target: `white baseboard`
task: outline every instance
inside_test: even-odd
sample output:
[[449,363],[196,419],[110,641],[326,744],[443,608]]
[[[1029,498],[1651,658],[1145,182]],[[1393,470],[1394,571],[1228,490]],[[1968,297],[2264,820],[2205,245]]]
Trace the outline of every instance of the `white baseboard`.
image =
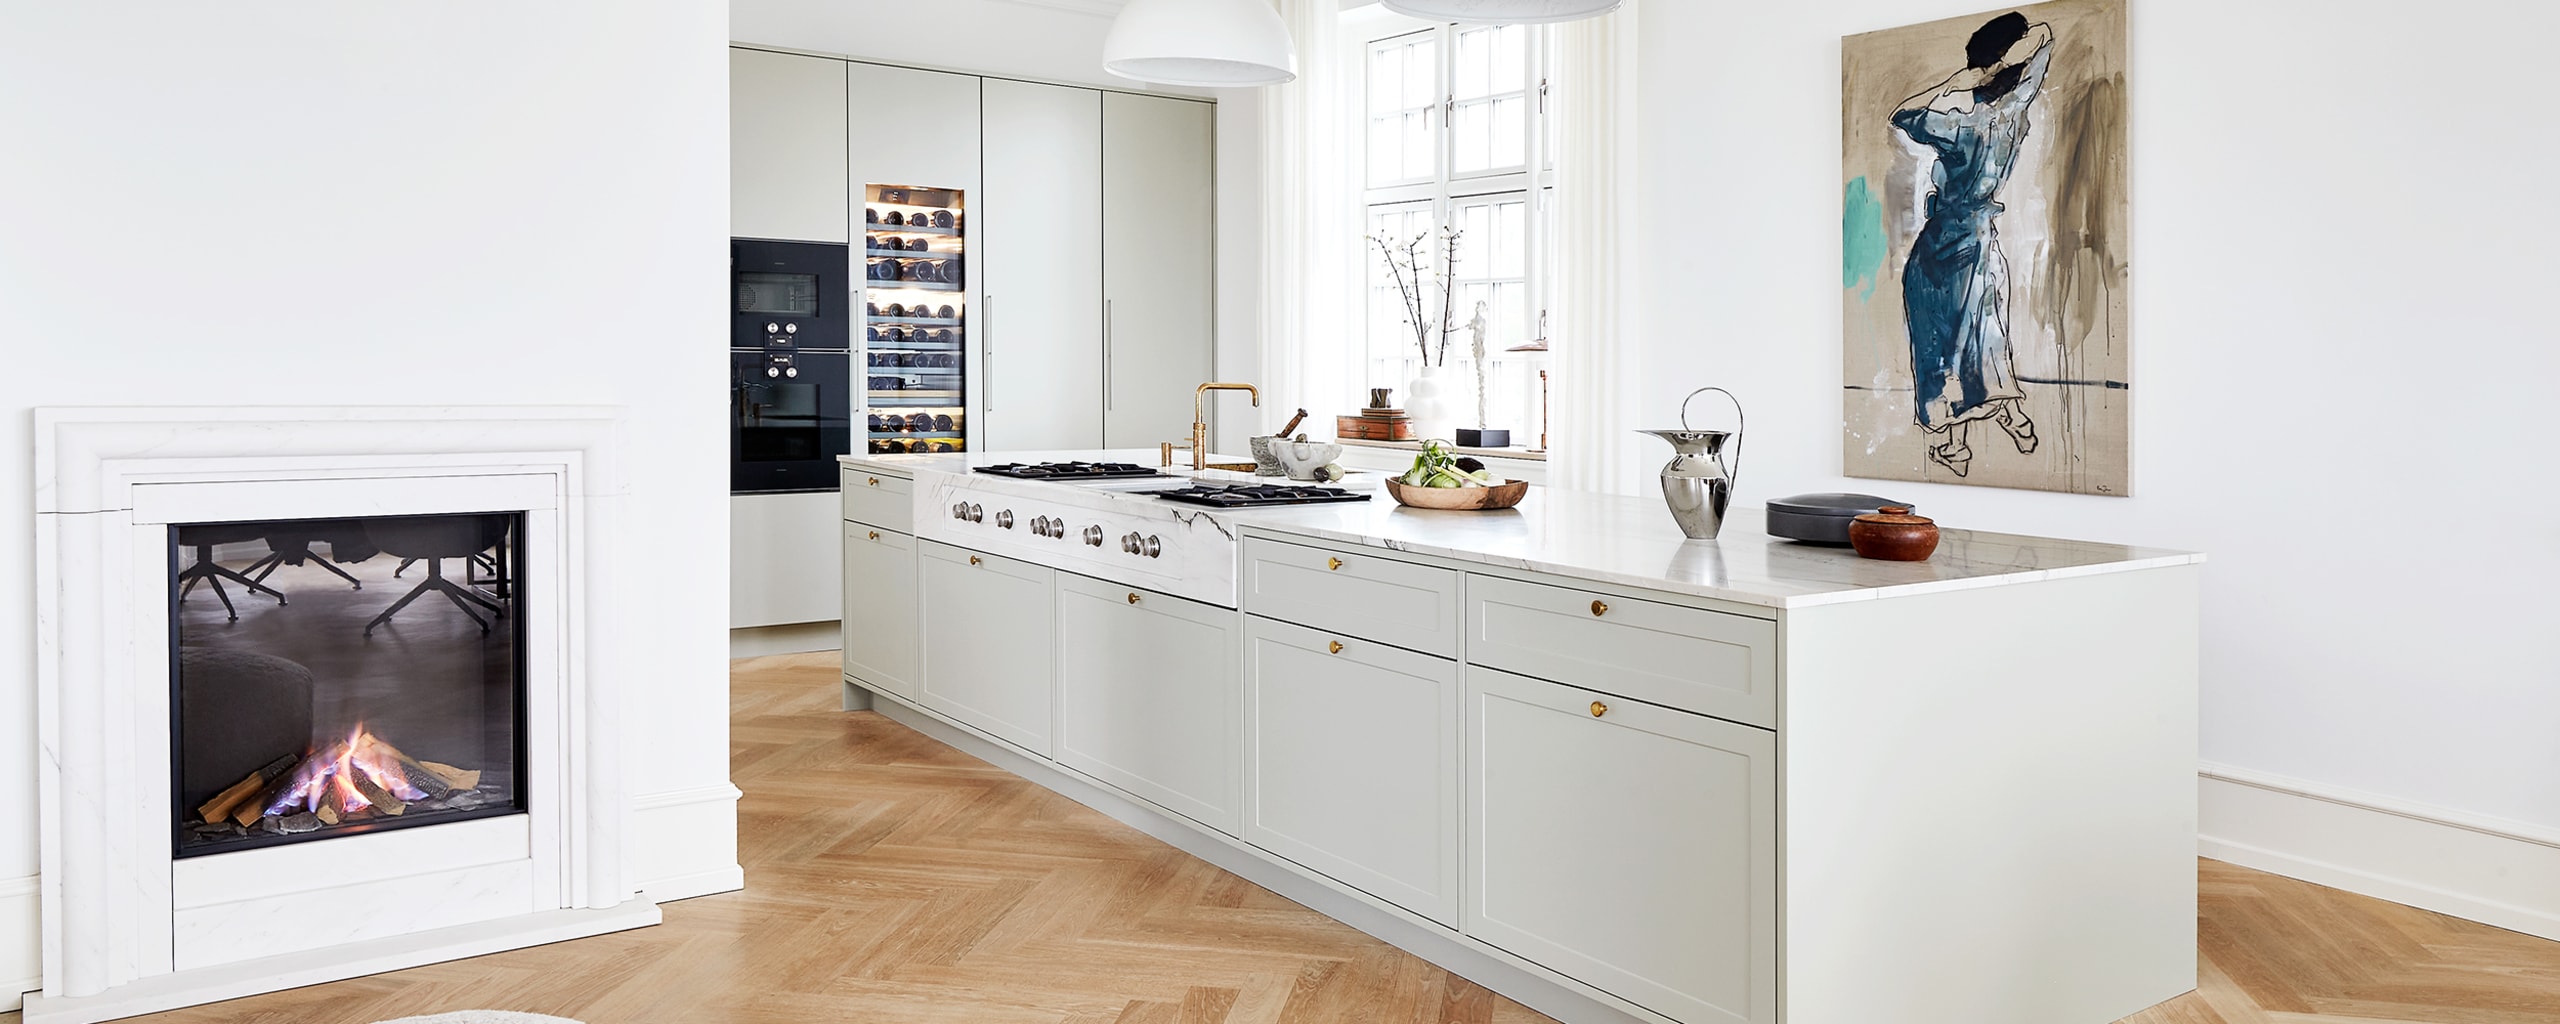
[[627,845],[631,860],[628,878],[653,901],[663,902],[743,889],[743,872],[737,861],[737,802],[743,795],[736,786],[725,782],[713,786],[638,795],[632,799],[631,834],[641,840]]
[[2560,939],[2560,829],[2462,812],[2335,786],[2209,763],[2199,771],[2199,852],[2202,856],[2541,937]]
[[40,886],[41,876],[30,875],[21,877],[0,878],[0,1013],[19,1009],[22,993],[34,991],[41,987]]
[[842,637],[840,622],[835,621],[757,627],[733,628],[730,633],[730,659],[734,659],[833,650],[841,649]]

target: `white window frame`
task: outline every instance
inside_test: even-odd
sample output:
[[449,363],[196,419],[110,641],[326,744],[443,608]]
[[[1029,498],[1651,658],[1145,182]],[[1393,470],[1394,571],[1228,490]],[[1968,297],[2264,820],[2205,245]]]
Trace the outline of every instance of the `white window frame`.
[[[1491,375],[1517,366],[1534,394],[1536,370],[1543,366],[1548,354],[1503,352],[1503,348],[1548,337],[1556,258],[1553,248],[1555,177],[1549,122],[1552,32],[1541,26],[1527,26],[1521,96],[1528,101],[1522,132],[1523,162],[1517,166],[1457,174],[1455,121],[1457,35],[1478,26],[1433,24],[1391,15],[1355,21],[1346,17],[1347,51],[1362,54],[1357,102],[1361,115],[1362,220],[1364,233],[1378,208],[1429,205],[1432,225],[1452,225],[1459,205],[1502,196],[1524,200],[1525,337],[1496,339],[1486,357]],[[1435,118],[1435,168],[1431,177],[1372,183],[1369,147],[1375,143],[1368,92],[1375,75],[1375,55],[1391,46],[1407,45],[1426,32],[1434,35],[1435,72],[1440,100]],[[1363,357],[1358,363],[1373,375],[1384,365],[1419,362],[1413,336],[1408,326],[1381,327],[1369,315],[1372,282],[1383,258],[1375,246],[1363,240],[1359,293],[1362,297]],[[1536,443],[1538,425],[1534,409],[1514,410],[1504,405],[1494,413],[1513,428],[1515,445]],[[1464,338],[1452,338],[1453,365],[1467,358]],[[1429,299],[1435,312],[1440,300],[1436,292]]]

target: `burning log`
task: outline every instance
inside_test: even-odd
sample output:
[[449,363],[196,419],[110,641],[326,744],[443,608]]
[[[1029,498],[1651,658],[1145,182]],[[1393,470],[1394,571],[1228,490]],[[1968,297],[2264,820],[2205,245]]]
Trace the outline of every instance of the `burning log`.
[[342,819],[335,806],[330,803],[324,802],[313,814],[325,825],[338,825]]
[[218,794],[199,808],[200,820],[211,823],[220,822],[238,808],[240,804],[265,791],[267,787],[292,769],[300,760],[299,755],[285,755]]
[[455,790],[473,790],[477,788],[482,774],[479,770],[466,770],[436,762],[419,762],[422,766],[439,776]]
[[380,813],[398,817],[406,811],[406,804],[398,796],[376,783],[371,773],[360,769],[345,772],[344,776],[364,802]]
[[416,793],[399,792],[403,799],[414,801],[440,798],[460,786],[371,733],[364,733],[360,739],[362,754],[372,767],[396,776],[396,782],[385,787],[398,792],[403,784]]

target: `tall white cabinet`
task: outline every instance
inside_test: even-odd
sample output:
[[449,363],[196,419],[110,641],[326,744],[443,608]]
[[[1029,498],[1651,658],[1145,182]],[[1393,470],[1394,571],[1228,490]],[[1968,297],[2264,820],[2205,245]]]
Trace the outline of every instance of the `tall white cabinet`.
[[986,184],[974,209],[975,271],[985,297],[971,326],[977,341],[979,414],[974,439],[983,451],[1102,448],[1105,424],[1097,406],[1104,384],[1104,321],[1103,95],[1093,90],[990,79],[984,86],[982,121]]
[[841,243],[850,239],[846,184],[846,62],[823,58],[735,48],[731,50],[731,128],[732,236]]
[[1144,447],[1186,437],[1192,420],[1194,389],[1213,375],[1214,275],[1213,107],[1193,101],[1108,92],[1101,97],[1101,183],[1104,339],[1103,440],[1106,447]]

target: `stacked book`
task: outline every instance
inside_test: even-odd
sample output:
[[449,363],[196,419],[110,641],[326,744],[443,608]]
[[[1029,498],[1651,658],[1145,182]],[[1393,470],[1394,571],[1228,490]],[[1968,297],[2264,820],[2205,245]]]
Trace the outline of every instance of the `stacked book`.
[[1388,441],[1414,440],[1415,434],[1410,416],[1399,408],[1365,408],[1357,416],[1337,416],[1337,437],[1344,439]]

